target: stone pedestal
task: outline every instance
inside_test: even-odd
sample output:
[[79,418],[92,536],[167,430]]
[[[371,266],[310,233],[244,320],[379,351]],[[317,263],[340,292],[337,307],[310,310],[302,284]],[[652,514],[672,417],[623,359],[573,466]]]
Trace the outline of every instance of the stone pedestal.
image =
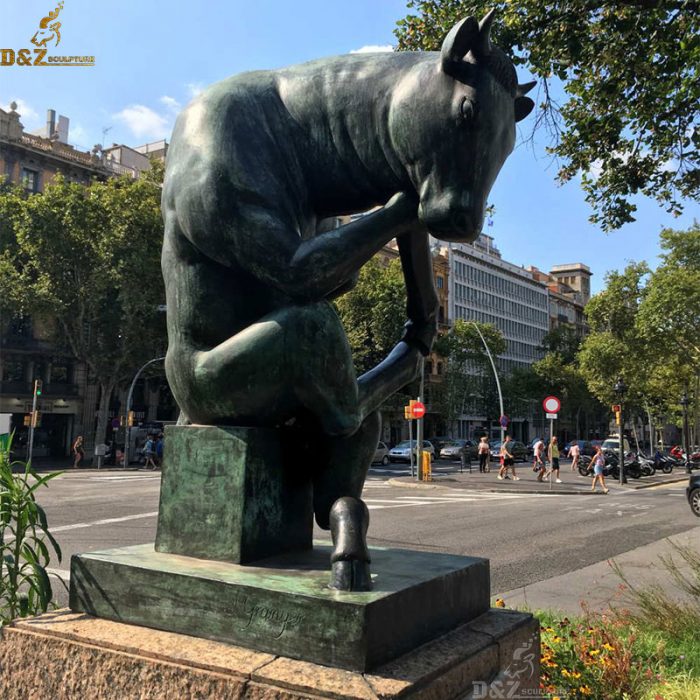
[[421,698],[426,700],[479,699],[491,697],[536,698],[539,673],[539,624],[530,615],[502,610],[490,610],[476,619],[371,672],[363,673],[341,670],[169,632],[164,632],[63,611],[17,622],[3,629],[0,641],[0,696],[5,700],[98,698],[102,700],[140,700],[160,698],[196,699],[200,700],[245,698],[251,700],[318,698],[371,700],[401,698]]
[[312,545],[313,514],[311,485],[307,470],[300,469],[295,460],[295,448],[288,430],[215,426],[168,426],[166,432],[156,543],[156,551],[235,563],[246,563],[290,551],[310,549]]
[[328,588],[329,543],[316,543],[312,551],[292,553],[243,566],[155,552],[152,545],[142,545],[73,556],[71,564],[70,609],[105,618],[237,644],[253,649],[364,673],[487,612],[490,592],[488,560],[394,549],[371,548],[373,590],[364,592],[341,592]]

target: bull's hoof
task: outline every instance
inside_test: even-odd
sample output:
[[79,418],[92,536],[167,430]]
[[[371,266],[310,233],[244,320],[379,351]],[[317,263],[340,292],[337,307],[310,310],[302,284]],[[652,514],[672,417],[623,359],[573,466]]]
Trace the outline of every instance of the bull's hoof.
[[333,504],[330,514],[330,527],[334,548],[331,558],[332,569],[329,587],[337,590],[354,591],[371,590],[370,558],[366,543],[366,535],[369,523],[369,511],[362,500],[351,497],[342,497]]
[[329,587],[333,589],[345,591],[367,591],[371,590],[371,579],[369,563],[361,561],[338,561],[332,564]]

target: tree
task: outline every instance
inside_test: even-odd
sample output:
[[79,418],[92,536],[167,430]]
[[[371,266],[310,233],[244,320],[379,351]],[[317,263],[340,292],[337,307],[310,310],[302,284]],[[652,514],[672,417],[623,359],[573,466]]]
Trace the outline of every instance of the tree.
[[115,387],[123,385],[144,362],[163,352],[165,345],[164,320],[157,307],[164,302],[164,290],[160,267],[163,227],[160,209],[160,183],[163,168],[156,165],[152,172],[137,180],[125,178],[92,183],[89,187],[68,182],[58,175],[42,194],[24,196],[15,190],[0,194],[0,212],[11,212],[10,224],[3,227],[0,256],[0,295],[13,312],[51,319],[55,322],[56,341],[69,349],[76,359],[85,363],[90,377],[101,386],[95,444],[103,442],[106,433],[109,401]]
[[[493,30],[494,43],[510,55],[516,65],[524,65],[538,80],[542,98],[534,123],[549,130],[552,145],[547,150],[562,161],[557,176],[561,184],[579,176],[589,204],[594,208],[591,220],[609,231],[633,220],[636,207],[630,198],[639,193],[656,198],[671,214],[678,215],[683,209],[683,198],[697,198],[700,188],[700,133],[697,107],[700,100],[700,14],[695,3],[684,0],[632,0],[628,2],[593,3],[583,0],[548,3],[526,0],[515,3],[504,0],[409,0],[408,7],[417,11],[398,22],[396,33],[399,50],[438,50],[445,35],[456,21],[470,15],[481,17],[494,7],[499,14]],[[562,88],[565,96],[561,105],[555,96]]]
[[374,257],[361,269],[356,287],[335,301],[335,305],[345,329],[352,352],[356,370],[359,375],[371,369],[384,359],[402,336],[406,317],[406,296],[404,279],[400,261],[396,258],[387,264]]
[[444,367],[443,380],[438,391],[435,402],[438,410],[449,427],[453,427],[459,416],[465,413],[470,406],[475,412],[493,416],[494,412],[493,404],[497,398],[492,368],[479,333],[481,332],[494,358],[506,351],[506,342],[501,332],[492,325],[473,322],[458,319],[448,333],[436,340],[434,351],[444,358]]

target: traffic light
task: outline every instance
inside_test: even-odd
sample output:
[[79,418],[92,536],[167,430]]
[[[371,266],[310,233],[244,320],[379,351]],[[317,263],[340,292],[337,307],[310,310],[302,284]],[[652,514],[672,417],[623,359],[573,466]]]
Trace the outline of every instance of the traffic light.
[[33,414],[32,427],[36,428],[41,426],[41,412],[37,410],[33,412]]
[[128,427],[133,427],[134,423],[134,411],[129,411],[128,414],[128,418],[127,423]]
[[36,379],[34,385],[34,392],[37,397],[42,395],[42,393],[43,381],[40,379]]
[[615,416],[617,426],[621,425],[621,410],[620,412],[619,410],[615,412]]
[[26,427],[30,427],[32,419],[32,414],[25,414],[24,416],[24,420],[23,425]]

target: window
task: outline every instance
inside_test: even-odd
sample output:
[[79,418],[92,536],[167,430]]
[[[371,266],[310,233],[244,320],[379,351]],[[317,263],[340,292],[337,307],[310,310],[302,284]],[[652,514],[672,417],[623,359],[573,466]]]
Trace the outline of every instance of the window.
[[3,365],[3,373],[2,377],[3,381],[20,382],[24,380],[24,364],[20,361],[5,361]]
[[27,192],[36,193],[39,191],[39,172],[27,168],[23,168],[21,175],[21,185]]
[[436,285],[438,289],[442,289],[444,285],[444,278],[441,276],[437,276],[436,281]]

